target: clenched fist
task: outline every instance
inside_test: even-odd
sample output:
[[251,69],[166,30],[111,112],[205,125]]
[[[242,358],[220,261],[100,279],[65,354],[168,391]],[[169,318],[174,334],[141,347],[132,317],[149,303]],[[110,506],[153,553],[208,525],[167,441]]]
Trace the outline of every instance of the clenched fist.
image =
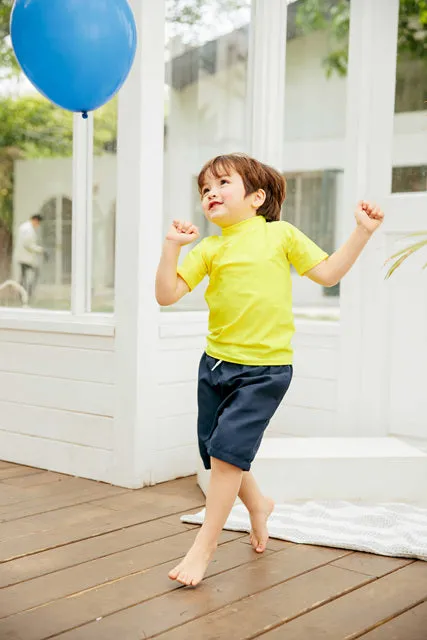
[[384,218],[384,212],[377,206],[367,201],[362,200],[358,203],[355,214],[357,224],[365,229],[370,233],[374,233],[382,223]]
[[182,246],[189,244],[194,241],[198,239],[200,235],[198,228],[190,222],[186,221],[174,220],[166,235],[166,239],[179,245]]

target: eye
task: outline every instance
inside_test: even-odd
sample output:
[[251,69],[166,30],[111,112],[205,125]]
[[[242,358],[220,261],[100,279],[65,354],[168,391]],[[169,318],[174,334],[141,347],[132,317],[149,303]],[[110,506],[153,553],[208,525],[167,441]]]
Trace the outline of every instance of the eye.
[[222,178],[220,182],[221,185],[226,184],[230,183],[229,182],[229,180],[225,178]]
[[205,186],[202,190],[201,194],[203,197],[208,193],[209,189],[206,187]]

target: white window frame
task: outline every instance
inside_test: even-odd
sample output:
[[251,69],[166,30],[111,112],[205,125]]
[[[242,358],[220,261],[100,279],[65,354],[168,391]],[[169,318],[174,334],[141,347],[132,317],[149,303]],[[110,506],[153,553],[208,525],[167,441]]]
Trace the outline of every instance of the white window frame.
[[91,335],[114,335],[114,315],[106,313],[91,313],[92,250],[92,221],[93,155],[93,113],[89,113],[87,119],[83,119],[81,114],[73,114],[73,149],[72,240],[71,308],[67,311],[22,308],[12,309],[0,306],[0,329],[13,329],[76,333]]

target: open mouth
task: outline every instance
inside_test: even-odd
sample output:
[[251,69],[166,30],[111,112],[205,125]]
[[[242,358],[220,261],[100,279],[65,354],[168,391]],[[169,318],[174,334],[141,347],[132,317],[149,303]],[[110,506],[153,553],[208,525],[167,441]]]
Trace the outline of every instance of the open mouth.
[[210,211],[215,207],[222,204],[223,203],[216,201],[214,201],[209,204],[209,211]]

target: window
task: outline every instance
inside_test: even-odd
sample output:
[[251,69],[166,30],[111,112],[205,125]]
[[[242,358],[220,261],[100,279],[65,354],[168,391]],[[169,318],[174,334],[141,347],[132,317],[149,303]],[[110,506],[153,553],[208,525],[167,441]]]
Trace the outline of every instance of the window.
[[[73,131],[72,114],[58,108],[34,92],[28,84],[22,83],[22,93],[5,91],[0,99],[0,284],[10,280],[16,284],[3,288],[0,305],[21,307],[24,303],[25,296],[11,294],[18,291],[16,283],[24,287],[30,307],[57,310],[70,310],[71,292],[71,216]],[[32,216],[42,215],[41,223]]]
[[115,239],[116,235],[116,202],[117,186],[116,182],[117,164],[117,97],[94,113],[94,142],[92,204],[92,299],[91,309],[95,312],[114,312]]
[[[179,5],[172,3],[168,16],[166,53],[164,191],[164,227],[165,233],[174,217],[188,218],[195,214],[203,235],[213,232],[205,222],[201,212],[195,177],[205,162],[217,154],[238,151],[249,152],[249,136],[246,128],[247,116],[247,86],[249,31],[251,8],[250,0],[238,2],[239,7],[234,9],[221,0],[214,0],[190,17],[179,11]],[[181,300],[173,309],[205,309],[203,284],[192,293]]]
[[[330,253],[335,250],[337,241],[336,224],[337,213],[340,208],[344,170],[346,125],[347,75],[348,38],[350,11],[350,2],[334,3],[333,10],[326,12],[322,10],[323,3],[314,3],[309,0],[301,0],[288,5],[288,17],[286,51],[284,135],[283,159],[281,169],[287,180],[287,195],[283,209],[283,217],[300,229],[326,251]],[[295,278],[293,285],[294,306],[313,307],[337,304],[337,289],[323,289],[304,278]],[[324,299],[332,295],[332,300]]]
[[426,110],[427,94],[427,60],[415,59],[402,59],[398,58],[396,74],[395,107],[395,113],[413,112]]
[[423,165],[421,166],[393,167],[392,178],[392,193],[413,192],[422,192],[427,191],[427,165]]
[[416,192],[427,191],[427,88],[427,58],[426,54],[427,30],[427,19],[421,4],[400,0],[395,95],[395,106],[392,179],[392,192]]
[[336,181],[337,171],[324,171],[322,172],[310,172],[285,175],[287,186],[287,195],[282,211],[282,218],[297,227],[313,240],[322,248],[329,253],[333,252],[335,248],[335,225],[337,192],[336,191]]

